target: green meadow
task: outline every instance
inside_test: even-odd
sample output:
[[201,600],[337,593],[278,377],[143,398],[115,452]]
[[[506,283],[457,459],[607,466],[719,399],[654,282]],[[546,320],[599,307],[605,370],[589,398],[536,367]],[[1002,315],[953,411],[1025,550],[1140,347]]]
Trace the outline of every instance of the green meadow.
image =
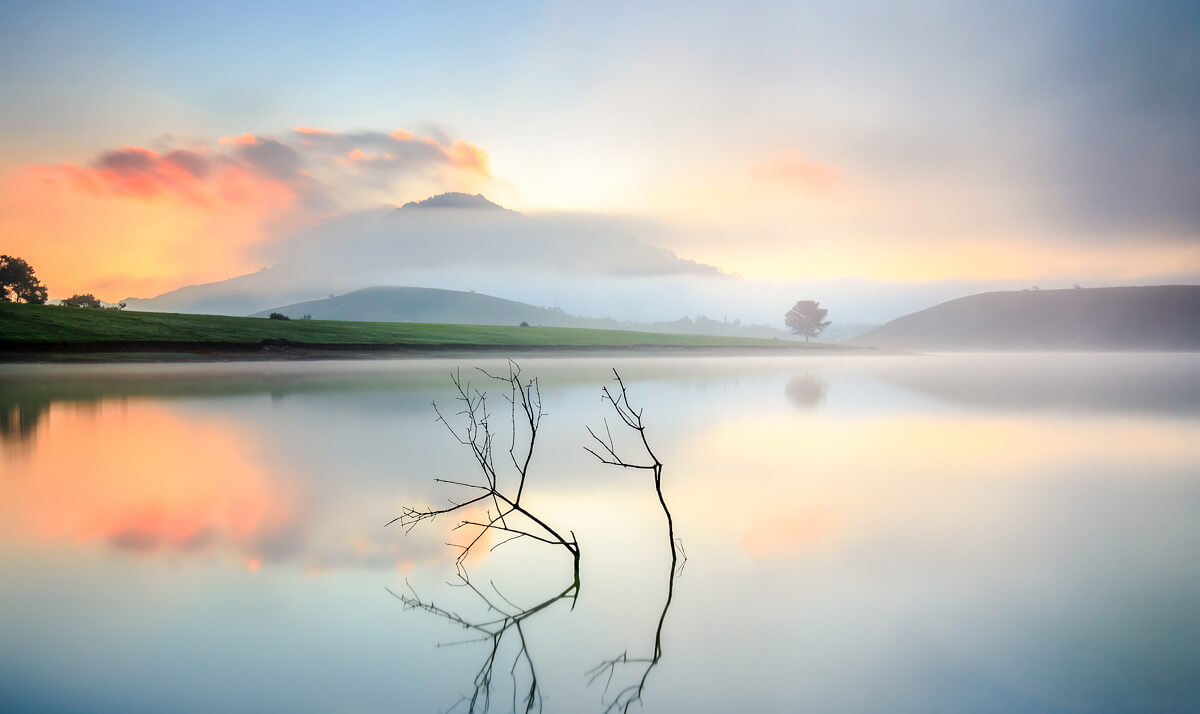
[[[578,346],[659,346],[804,348],[804,342],[577,328],[311,320],[273,320],[262,318],[148,312],[0,303],[0,344],[34,347],[43,343],[48,349],[59,344],[145,343],[210,343],[214,346],[284,340],[301,345],[406,345],[567,347]],[[812,342],[807,348],[830,347]]]

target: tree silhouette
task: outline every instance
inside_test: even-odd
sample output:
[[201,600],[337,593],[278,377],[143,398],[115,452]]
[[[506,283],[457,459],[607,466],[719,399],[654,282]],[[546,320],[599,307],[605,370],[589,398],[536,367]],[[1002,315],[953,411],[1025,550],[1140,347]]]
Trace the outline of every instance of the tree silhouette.
[[101,301],[91,294],[77,294],[65,299],[61,301],[62,306],[73,307],[99,308],[102,307]]
[[803,300],[798,302],[785,314],[785,324],[791,329],[792,333],[804,336],[806,342],[812,337],[816,337],[827,327],[832,323],[823,320],[828,311],[819,307],[819,302],[810,300]]
[[47,300],[47,288],[37,279],[32,267],[24,259],[6,255],[0,255],[0,302],[24,302],[32,304],[44,304]]

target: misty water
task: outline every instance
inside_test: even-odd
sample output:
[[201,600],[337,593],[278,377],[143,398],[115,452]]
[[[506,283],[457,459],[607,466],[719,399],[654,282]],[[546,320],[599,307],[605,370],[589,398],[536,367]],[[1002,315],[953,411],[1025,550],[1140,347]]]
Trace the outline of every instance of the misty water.
[[[492,711],[509,711],[529,687],[530,663],[547,712],[602,712],[630,683],[646,682],[633,712],[1196,712],[1200,706],[1200,366],[1195,355],[1063,355],[523,359],[524,375],[539,377],[545,411],[524,499],[548,523],[577,535],[582,551],[579,596],[552,601],[503,637],[494,664]],[[454,583],[453,518],[420,524],[410,533],[386,524],[406,505],[442,505],[465,492],[433,478],[477,480],[471,455],[436,422],[431,401],[454,413],[450,371],[504,363],[464,360],[0,367],[0,700],[5,711],[174,712],[432,712],[459,709],[491,652],[491,642],[456,644],[479,634],[397,600],[412,593],[473,623],[496,619],[481,597]],[[643,414],[687,560],[674,580],[663,515],[647,473],[604,466],[584,451],[589,426],[615,422],[599,394],[617,368]],[[571,557],[563,549],[524,539],[466,559],[469,577],[496,606],[513,612],[546,602],[572,583]],[[507,443],[507,415],[496,424]]]

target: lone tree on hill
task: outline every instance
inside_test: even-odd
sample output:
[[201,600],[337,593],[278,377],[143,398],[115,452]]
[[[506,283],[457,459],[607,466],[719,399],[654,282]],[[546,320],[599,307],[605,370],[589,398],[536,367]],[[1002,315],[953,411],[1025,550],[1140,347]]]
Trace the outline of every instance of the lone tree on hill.
[[23,259],[6,255],[0,255],[0,302],[24,302],[34,304],[44,304],[47,300],[47,288],[36,278],[33,268]]
[[810,300],[798,301],[785,315],[785,322],[794,334],[803,335],[807,344],[810,337],[816,337],[832,323],[823,320],[828,311],[819,307],[819,302]]

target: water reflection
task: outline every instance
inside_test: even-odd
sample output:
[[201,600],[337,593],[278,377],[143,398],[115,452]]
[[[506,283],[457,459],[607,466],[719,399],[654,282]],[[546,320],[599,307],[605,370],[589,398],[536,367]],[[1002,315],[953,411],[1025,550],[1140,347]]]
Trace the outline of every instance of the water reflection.
[[220,554],[254,572],[264,565],[293,564],[312,574],[347,567],[408,569],[439,557],[447,531],[438,528],[428,539],[403,539],[363,520],[358,502],[377,497],[378,490],[359,480],[360,492],[340,495],[341,504],[327,500],[327,475],[338,472],[298,463],[289,424],[276,424],[278,431],[262,428],[262,422],[231,419],[157,400],[58,401],[42,411],[42,429],[36,440],[6,447],[4,497],[0,512],[6,515],[9,527],[46,543],[96,543],[130,555],[204,559]]
[[[284,556],[295,547],[298,498],[287,482],[255,459],[245,436],[219,420],[186,418],[155,403],[137,402],[89,406],[55,405],[46,412],[53,427],[41,435],[37,449],[6,483],[10,499],[21,505],[11,516],[40,538],[81,542],[100,541],[122,551],[146,554],[165,551],[200,552],[220,544],[236,551],[247,564]],[[205,455],[203,461],[185,457],[194,450]]]
[[[663,631],[673,599],[676,579],[681,576],[686,562],[686,554],[682,561],[672,560],[667,579],[666,597],[654,631],[653,645],[650,656],[630,657],[627,649],[618,656],[603,661],[588,672],[589,684],[604,681],[602,702],[606,699],[605,714],[618,711],[627,712],[634,703],[641,704],[650,675],[663,659]],[[614,679],[619,679],[622,670],[632,670],[635,674],[627,684],[614,686]]]
[[828,389],[828,382],[818,376],[806,373],[792,378],[787,384],[785,391],[788,398],[798,407],[802,409],[812,409],[820,405],[825,400]]
[[19,453],[26,453],[25,445],[33,438],[37,428],[49,410],[50,400],[20,401],[0,398],[0,441],[6,453],[20,449]]
[[[469,712],[488,712],[492,703],[495,668],[507,635],[514,631],[518,645],[508,670],[512,680],[512,710],[517,712],[518,700],[525,712],[540,711],[544,703],[535,666],[524,631],[527,621],[561,600],[570,600],[573,608],[580,589],[580,546],[573,532],[569,540],[523,504],[539,430],[544,415],[539,380],[522,378],[519,366],[510,360],[505,373],[494,374],[480,367],[479,374],[493,386],[499,386],[510,414],[499,422],[510,425],[510,439],[497,441],[494,415],[489,409],[487,392],[475,387],[457,371],[451,376],[459,420],[453,425],[435,402],[432,408],[455,442],[469,449],[477,468],[475,478],[436,479],[440,483],[467,490],[469,497],[452,499],[447,507],[404,507],[401,514],[386,525],[398,524],[408,535],[417,526],[451,514],[459,520],[454,530],[467,530],[462,543],[449,544],[456,549],[457,586],[471,591],[486,608],[484,619],[470,618],[421,598],[410,584],[406,595],[389,591],[409,609],[422,610],[482,636],[469,642],[489,642],[490,648],[474,678],[472,692],[454,705],[465,704]],[[487,595],[471,581],[464,566],[468,559],[486,549],[490,553],[505,545],[525,538],[552,546],[561,546],[572,556],[573,580],[558,594],[530,607],[518,607],[490,581],[494,596]],[[497,466],[497,443],[502,451],[504,440],[508,442],[507,455]],[[493,534],[498,533],[502,539],[492,545]],[[502,466],[511,465],[511,474]]]
[[[521,618],[570,586],[569,558],[534,541],[480,554],[466,566],[499,613],[467,588],[433,588],[452,574],[451,522],[420,528],[408,537],[382,525],[407,503],[443,503],[449,491],[431,477],[460,480],[479,469],[468,449],[454,447],[428,406],[445,395],[450,362],[397,363],[37,370],[0,368],[5,430],[0,465],[0,698],[7,711],[147,712],[441,710],[456,691],[470,692],[491,643],[434,649],[458,623],[403,610],[382,589],[410,581],[439,607],[482,623],[522,617],[504,633],[492,686],[504,689],[523,638],[530,659],[515,706],[496,693],[493,709],[522,708],[532,671],[549,710],[592,711],[639,697],[646,712],[1200,711],[1200,520],[1200,364],[1193,355],[937,356],[873,359],[536,361],[522,365],[539,375],[548,406],[527,506],[547,522],[579,534],[586,587]],[[691,555],[685,580],[670,580],[664,518],[649,473],[600,465],[580,448],[612,407],[594,398],[615,365],[647,412],[653,446],[664,464],[672,514]],[[826,383],[819,409],[801,408],[788,392],[797,376]]]
[[485,608],[485,614],[479,618],[467,618],[457,611],[438,606],[433,600],[422,599],[410,585],[407,593],[397,594],[389,588],[388,592],[401,601],[407,609],[421,610],[477,634],[477,639],[447,643],[454,646],[485,642],[485,656],[473,679],[473,687],[470,693],[463,696],[450,710],[464,704],[469,712],[489,712],[494,694],[496,667],[504,649],[507,634],[515,633],[516,649],[511,665],[506,668],[501,664],[501,674],[506,669],[511,679],[512,693],[512,711],[518,711],[518,703],[525,712],[541,711],[544,703],[534,658],[531,652],[525,629],[532,618],[561,601],[569,601],[573,607],[579,595],[580,579],[577,563],[572,582],[558,594],[529,607],[519,607],[501,592],[494,582],[489,583],[494,595],[488,595],[471,582],[465,570],[459,570],[456,587],[465,588],[475,595]]
[[630,658],[627,650],[617,657],[603,661],[589,672],[589,684],[603,677],[605,681],[604,693],[608,695],[618,668],[624,669],[627,665],[642,666],[640,677],[633,683],[617,688],[604,712],[626,711],[635,703],[641,703],[650,673],[657,667],[663,657],[662,640],[663,627],[673,598],[675,579],[681,572],[686,559],[680,561],[682,544],[676,540],[673,518],[665,497],[662,483],[664,465],[658,458],[647,437],[647,427],[643,418],[644,410],[631,404],[627,387],[619,372],[614,368],[613,373],[615,386],[602,388],[603,400],[610,406],[621,424],[637,435],[641,454],[638,459],[631,460],[620,453],[606,419],[603,438],[589,427],[588,432],[594,443],[585,449],[602,464],[652,473],[655,491],[665,518],[670,559],[666,599],[656,627],[652,654],[648,657]]
[[930,396],[942,401],[981,409],[1026,411],[1041,409],[1068,410],[1096,413],[1121,412],[1165,414],[1200,413],[1200,381],[1195,378],[1200,358],[1193,354],[1044,354],[981,355],[938,355],[916,360],[896,361],[879,365],[878,374],[891,384]]
[[[498,443],[486,392],[475,389],[457,371],[452,377],[463,425],[454,427],[435,403],[434,410],[455,441],[470,450],[481,475],[474,481],[444,480],[440,482],[470,489],[479,495],[437,509],[405,507],[401,515],[389,523],[399,523],[408,533],[418,525],[452,513],[462,518],[455,529],[472,529],[464,544],[456,544],[457,586],[473,593],[485,605],[487,619],[466,618],[455,609],[447,609],[421,597],[409,583],[406,595],[389,592],[408,608],[420,610],[482,635],[479,639],[453,643],[485,642],[491,646],[475,676],[473,690],[459,701],[471,712],[487,712],[492,703],[495,667],[507,633],[515,631],[517,643],[511,667],[513,712],[521,705],[525,712],[541,711],[544,703],[535,664],[523,629],[528,620],[559,601],[570,599],[572,611],[580,594],[581,547],[572,530],[569,541],[520,503],[526,488],[538,432],[544,412],[538,379],[523,379],[517,363],[509,361],[506,375],[479,370],[483,376],[502,385],[502,396],[508,402],[511,433],[508,451],[514,478],[504,479],[496,464],[494,445]],[[593,445],[584,449],[604,465],[650,473],[666,522],[670,557],[666,598],[655,631],[653,651],[648,657],[630,657],[627,650],[588,671],[589,684],[604,680],[603,699],[608,699],[604,712],[625,711],[642,700],[649,676],[662,659],[663,627],[673,599],[675,581],[687,559],[679,560],[683,545],[676,540],[672,516],[662,490],[663,465],[648,442],[642,410],[631,404],[625,382],[614,368],[615,388],[603,387],[602,395],[623,426],[636,434],[643,460],[631,462],[621,455],[606,419],[603,438],[589,427]],[[573,581],[564,590],[532,607],[519,607],[491,581],[492,596],[487,595],[469,579],[463,563],[494,530],[505,537],[488,552],[523,538],[565,548],[573,557]],[[612,689],[614,676],[630,667],[640,672],[632,683]],[[489,510],[483,518],[461,515],[466,511],[490,502],[496,508],[494,516]],[[518,517],[532,523],[532,527],[513,523]],[[517,435],[524,428],[528,433],[522,438]],[[524,528],[537,528],[537,535]]]

